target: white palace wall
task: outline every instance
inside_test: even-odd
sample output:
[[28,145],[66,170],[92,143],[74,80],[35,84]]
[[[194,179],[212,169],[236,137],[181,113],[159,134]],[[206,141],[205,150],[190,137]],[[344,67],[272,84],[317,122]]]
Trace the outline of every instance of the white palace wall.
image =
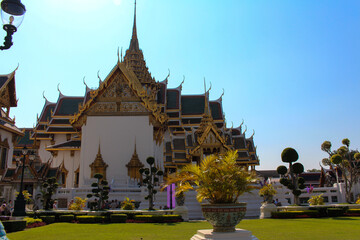
[[80,159],[80,176],[79,187],[90,186],[94,180],[90,178],[91,170],[89,166],[95,159],[98,152],[98,148],[100,143],[101,154],[104,161],[108,166],[107,171],[107,179],[110,184],[121,186],[128,184],[128,176],[126,164],[129,162],[134,152],[135,140],[138,155],[141,162],[146,166],[146,158],[154,155],[158,162],[163,162],[161,153],[162,147],[155,144],[153,140],[153,127],[149,121],[149,116],[88,116],[86,124],[82,128],[82,137]]

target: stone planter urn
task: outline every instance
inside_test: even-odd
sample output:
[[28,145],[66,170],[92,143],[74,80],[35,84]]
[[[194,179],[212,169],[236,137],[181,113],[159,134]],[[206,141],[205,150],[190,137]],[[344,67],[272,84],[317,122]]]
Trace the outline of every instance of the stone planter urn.
[[174,210],[174,214],[181,215],[183,221],[188,222],[189,220],[188,213],[188,209],[185,205],[184,207],[185,200],[185,196],[183,192],[182,194],[177,195],[175,199],[176,201],[177,206],[176,207]]
[[231,204],[201,204],[203,215],[208,222],[213,225],[213,232],[235,232],[235,226],[242,220],[245,215],[246,211],[246,203],[235,203]]
[[264,202],[269,204],[273,202],[273,195],[265,195],[263,196]]

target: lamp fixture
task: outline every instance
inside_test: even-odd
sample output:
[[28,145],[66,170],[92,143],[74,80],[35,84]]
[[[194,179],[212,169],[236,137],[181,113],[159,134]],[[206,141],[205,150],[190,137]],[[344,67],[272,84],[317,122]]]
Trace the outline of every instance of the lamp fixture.
[[7,34],[5,37],[4,45],[0,46],[0,50],[3,50],[8,49],[13,45],[12,41],[12,37],[13,33],[17,31],[17,29],[21,24],[23,20],[25,12],[26,12],[25,6],[22,4],[20,0],[3,0],[1,3],[1,17],[3,24],[3,28],[6,32]]

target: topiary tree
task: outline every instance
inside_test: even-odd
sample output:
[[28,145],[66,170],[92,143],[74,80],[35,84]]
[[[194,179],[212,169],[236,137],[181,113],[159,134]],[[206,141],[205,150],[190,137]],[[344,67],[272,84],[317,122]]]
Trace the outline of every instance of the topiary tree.
[[301,194],[301,189],[305,188],[304,182],[305,182],[303,178],[298,175],[304,172],[304,168],[302,164],[300,163],[295,163],[298,159],[299,158],[298,154],[296,150],[292,148],[287,148],[285,149],[284,149],[281,155],[282,161],[286,163],[289,163],[289,169],[285,166],[282,165],[277,168],[277,172],[281,175],[280,183],[285,186],[289,189],[293,191],[292,192],[294,196],[294,204],[298,205],[300,204],[299,197]]
[[55,199],[52,199],[52,197],[56,192],[57,189],[59,185],[57,182],[55,177],[50,177],[52,178],[48,178],[43,182],[42,187],[41,194],[42,192],[42,200],[43,206],[45,210],[49,210],[53,208],[53,205],[55,201]]
[[109,197],[108,198],[110,188],[107,181],[103,179],[103,175],[98,173],[93,176],[97,179],[97,182],[92,183],[91,187],[93,187],[92,192],[92,194],[88,194],[87,196],[88,198],[95,197],[95,198],[97,201],[97,206],[93,206],[95,207],[95,210],[100,210],[104,207],[103,206],[104,201],[108,199]]
[[163,171],[162,171],[158,169],[154,166],[155,161],[154,157],[148,157],[145,161],[149,164],[149,168],[143,168],[139,169],[140,174],[144,177],[142,183],[146,186],[147,186],[148,191],[148,195],[144,199],[149,201],[149,210],[154,210],[154,197],[157,192],[158,191],[154,189],[154,187],[159,181],[159,177],[163,175]]
[[337,182],[339,183],[339,178],[337,169],[341,169],[342,177],[345,185],[346,199],[347,202],[350,203],[354,201],[353,197],[351,192],[352,192],[353,185],[357,183],[359,179],[360,173],[359,169],[360,165],[360,153],[356,150],[352,150],[348,147],[350,147],[350,140],[346,138],[342,140],[343,146],[334,151],[331,150],[331,141],[326,141],[321,145],[321,149],[329,154],[329,158],[323,158],[323,163],[324,165],[333,167],[336,171]]

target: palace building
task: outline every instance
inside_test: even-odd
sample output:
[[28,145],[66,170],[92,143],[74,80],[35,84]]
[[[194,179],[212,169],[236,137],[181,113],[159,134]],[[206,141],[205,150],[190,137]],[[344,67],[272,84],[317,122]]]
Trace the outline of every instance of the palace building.
[[[136,23],[136,6],[135,9],[133,29],[130,44],[123,58],[119,56],[115,66],[105,79],[99,81],[99,87],[91,90],[85,83],[85,92],[83,96],[66,96],[59,91],[57,102],[51,102],[46,99],[43,109],[33,129],[27,129],[23,138],[18,140],[33,150],[36,156],[29,165],[29,178],[40,179],[55,175],[64,188],[88,187],[92,184],[94,173],[102,173],[113,187],[124,187],[141,182],[141,177],[138,170],[146,164],[146,158],[153,155],[156,160],[156,166],[168,173],[174,172],[178,168],[188,163],[199,164],[208,154],[221,153],[230,149],[238,149],[238,163],[253,171],[259,163],[254,143],[253,136],[247,137],[241,123],[239,127],[227,128],[222,105],[222,95],[216,100],[209,100],[209,89],[197,95],[187,95],[182,93],[182,83],[176,88],[168,88],[169,75],[164,81],[156,81],[147,68],[142,51],[139,46]],[[9,176],[17,176],[15,170]]]

